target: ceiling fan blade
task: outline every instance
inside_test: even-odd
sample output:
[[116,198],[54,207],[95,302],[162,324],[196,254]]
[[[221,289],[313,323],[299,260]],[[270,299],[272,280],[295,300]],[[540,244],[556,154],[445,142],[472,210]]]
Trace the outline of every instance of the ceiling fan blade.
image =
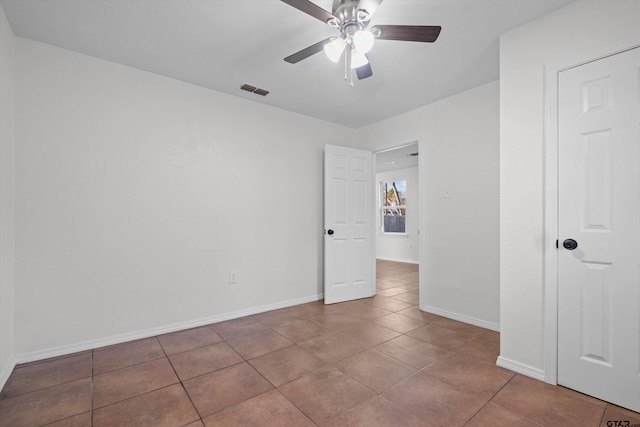
[[369,14],[369,20],[373,16],[377,9],[379,7],[383,0],[360,0],[359,4],[358,5],[358,10],[366,10]]
[[440,34],[441,28],[440,26],[416,26],[394,25],[377,25],[371,28],[372,33],[379,39],[386,40],[412,41],[421,42],[435,42]]
[[333,18],[336,19],[331,13],[320,7],[310,1],[306,0],[280,0],[285,3],[325,23],[327,23],[329,19]]
[[322,51],[325,45],[335,39],[335,37],[330,37],[308,47],[283,59],[287,62],[293,64],[297,63],[309,57]]
[[360,80],[367,78],[372,76],[372,69],[370,63],[368,63],[355,69],[357,77]]

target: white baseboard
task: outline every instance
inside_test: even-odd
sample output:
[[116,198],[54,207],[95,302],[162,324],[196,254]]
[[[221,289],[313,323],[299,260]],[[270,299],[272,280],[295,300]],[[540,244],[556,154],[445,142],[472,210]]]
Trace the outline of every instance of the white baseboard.
[[15,360],[11,359],[6,365],[1,368],[0,373],[0,390],[2,390],[3,389],[13,370],[16,364]]
[[[238,311],[160,327],[107,337],[94,340],[90,340],[68,345],[22,354],[16,357],[15,363],[23,363],[46,359],[53,357],[61,356],[102,347],[155,336],[234,319],[246,316],[320,300],[325,296],[322,294],[312,295],[312,296],[255,307]],[[7,379],[13,368],[12,366],[7,375]]]
[[541,381],[545,381],[545,374],[543,370],[529,366],[525,364],[515,361],[509,359],[502,356],[499,356],[496,363],[498,366],[515,372]]
[[500,325],[496,323],[486,321],[472,317],[441,309],[436,307],[428,306],[421,306],[420,310],[455,320],[470,324],[472,325],[499,332],[500,330]]

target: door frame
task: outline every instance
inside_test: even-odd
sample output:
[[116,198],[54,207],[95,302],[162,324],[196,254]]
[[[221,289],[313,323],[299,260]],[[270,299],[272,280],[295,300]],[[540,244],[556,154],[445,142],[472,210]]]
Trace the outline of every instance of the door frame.
[[[419,155],[418,158],[418,196],[417,200],[418,204],[418,245],[419,287],[419,308],[421,309],[427,304],[423,301],[423,297],[426,293],[422,279],[423,275],[420,273],[425,265],[426,243],[424,230],[425,230],[424,224],[425,198],[421,180],[424,174],[425,162],[423,154],[427,152],[425,142],[421,137],[402,139],[398,142],[384,144],[372,149],[373,157],[374,169],[377,161],[376,154],[412,145],[417,143]],[[377,182],[374,182],[374,196],[376,201],[378,196],[377,186]],[[375,233],[374,238],[374,265],[376,254],[376,235]],[[374,170],[374,181],[376,181],[375,177],[378,170]],[[374,221],[374,228],[377,234],[376,221]],[[375,278],[376,282],[376,295],[377,293],[377,278]]]
[[558,166],[558,95],[559,73],[566,70],[640,47],[640,36],[636,36],[582,54],[568,61],[544,67],[544,161],[543,190],[544,196],[543,229],[543,287],[544,291],[543,336],[543,356],[544,382],[556,385],[558,377],[558,253],[555,242],[559,239],[558,232],[558,191],[559,173]]

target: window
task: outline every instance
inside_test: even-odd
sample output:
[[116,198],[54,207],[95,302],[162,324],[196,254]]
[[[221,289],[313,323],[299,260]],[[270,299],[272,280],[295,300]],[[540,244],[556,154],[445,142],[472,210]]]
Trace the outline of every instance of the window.
[[381,224],[383,233],[406,233],[406,180],[399,180],[390,182],[381,182]]

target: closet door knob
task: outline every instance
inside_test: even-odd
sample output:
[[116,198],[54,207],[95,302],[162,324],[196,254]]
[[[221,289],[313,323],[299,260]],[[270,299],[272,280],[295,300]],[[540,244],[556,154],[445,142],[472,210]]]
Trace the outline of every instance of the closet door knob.
[[578,247],[578,243],[573,239],[567,239],[563,241],[563,247],[568,250],[573,250],[577,248]]

